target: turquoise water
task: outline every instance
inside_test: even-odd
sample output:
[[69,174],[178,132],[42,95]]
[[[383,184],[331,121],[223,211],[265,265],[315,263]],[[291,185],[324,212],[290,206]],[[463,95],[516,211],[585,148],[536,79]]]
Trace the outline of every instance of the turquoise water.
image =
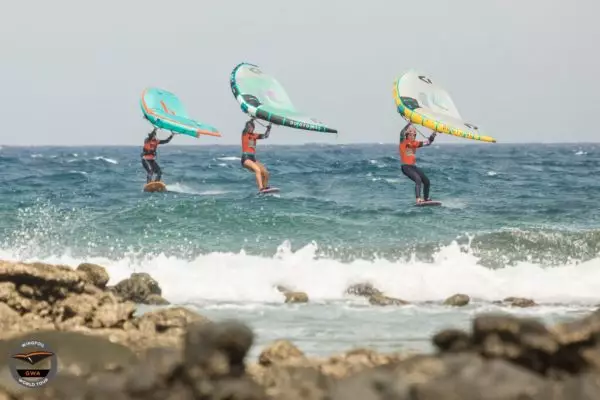
[[[376,309],[342,294],[347,284],[368,279],[391,295],[417,302],[436,301],[457,292],[469,293],[484,302],[510,295],[530,296],[548,307],[542,309],[559,316],[600,300],[598,262],[600,247],[600,181],[596,175],[600,165],[600,146],[591,144],[539,145],[475,144],[437,145],[418,151],[419,164],[432,181],[432,197],[443,202],[443,207],[414,208],[414,184],[401,174],[396,145],[342,145],[260,146],[259,157],[272,172],[271,185],[282,189],[279,195],[257,197],[254,176],[240,167],[238,146],[189,147],[161,145],[159,160],[169,193],[144,193],[145,174],[139,158],[140,147],[0,148],[0,258],[62,262],[72,265],[82,261],[95,261],[107,266],[115,281],[134,271],[145,270],[157,277],[170,301],[194,305],[215,316],[235,316],[249,321],[268,338],[291,333],[290,318],[300,327],[294,337],[316,353],[329,351],[336,335],[324,328],[325,319],[340,332],[362,319],[383,321],[387,313],[399,313],[394,320],[414,323],[415,329],[386,339],[386,346],[424,344],[434,326],[428,313],[436,312],[436,322],[465,324],[478,307],[463,311],[424,308]],[[281,295],[271,288],[279,282],[307,292],[313,303],[305,306],[281,306]],[[363,341],[378,346],[379,340],[365,333],[348,336],[340,345]],[[556,302],[569,310],[556,309]]]

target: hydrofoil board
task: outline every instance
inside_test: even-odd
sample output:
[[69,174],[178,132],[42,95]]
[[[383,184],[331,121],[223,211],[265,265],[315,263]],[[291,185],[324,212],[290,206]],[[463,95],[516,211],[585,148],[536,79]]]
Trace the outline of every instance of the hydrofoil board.
[[271,188],[264,189],[258,192],[258,194],[262,194],[279,193],[280,191],[280,189],[275,187],[269,187]]
[[439,201],[422,201],[424,202],[416,203],[415,202],[415,206],[419,207],[428,206],[440,206],[443,204]]
[[145,185],[143,190],[146,192],[163,192],[167,190],[167,188],[165,184],[161,181],[155,181],[148,183]]

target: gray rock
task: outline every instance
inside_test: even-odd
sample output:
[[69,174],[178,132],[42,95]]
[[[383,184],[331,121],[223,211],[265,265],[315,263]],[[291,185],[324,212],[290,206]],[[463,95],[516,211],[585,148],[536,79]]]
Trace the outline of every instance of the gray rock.
[[453,306],[460,307],[468,305],[470,301],[470,297],[468,295],[464,294],[456,294],[444,300],[444,304],[447,305]]
[[95,286],[101,289],[105,288],[109,280],[109,276],[104,267],[95,264],[87,263],[82,263],[77,267],[77,271],[81,273],[83,277]]

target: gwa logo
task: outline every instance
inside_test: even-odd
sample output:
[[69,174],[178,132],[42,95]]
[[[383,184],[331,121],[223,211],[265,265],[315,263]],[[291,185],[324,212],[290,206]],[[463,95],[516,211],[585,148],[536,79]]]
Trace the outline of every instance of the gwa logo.
[[34,340],[24,342],[18,347],[10,357],[9,364],[11,376],[21,385],[30,388],[34,388],[43,386],[49,382],[57,373],[57,356],[44,343]]
[[465,126],[469,127],[469,128],[474,130],[478,130],[478,127],[474,125],[468,123],[464,123]]
[[421,75],[420,74],[419,79],[426,83],[431,84],[432,84],[431,78],[430,80],[428,77]]

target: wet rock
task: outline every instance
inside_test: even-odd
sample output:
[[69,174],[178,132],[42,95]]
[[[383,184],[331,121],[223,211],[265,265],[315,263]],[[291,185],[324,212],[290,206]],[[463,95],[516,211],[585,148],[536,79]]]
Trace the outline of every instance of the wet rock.
[[181,334],[185,333],[185,329],[191,324],[204,323],[211,323],[211,321],[199,314],[193,311],[183,307],[173,307],[149,312],[142,315],[135,320],[135,325],[141,329],[139,330],[148,331],[154,333],[163,333],[169,331],[176,331]]
[[39,296],[40,294],[41,293],[31,286],[24,284],[22,284],[17,287],[17,291],[22,295],[27,298],[34,298]]
[[259,364],[263,366],[268,366],[272,364],[280,363],[298,358],[305,359],[304,353],[300,350],[288,340],[278,340],[268,345],[260,354],[258,360]]
[[24,263],[0,261],[0,282],[12,282],[16,284],[24,284],[32,286],[39,286],[47,288],[47,286],[51,285],[68,288],[72,290],[80,290],[83,286],[83,282],[79,274],[69,267],[62,265],[53,265],[41,263]]
[[95,264],[87,263],[83,263],[78,266],[76,270],[80,272],[84,278],[98,288],[103,289],[105,288],[109,280],[109,276],[104,267]]
[[83,325],[92,328],[121,328],[126,321],[132,320],[135,312],[135,305],[131,302],[121,302],[112,293],[103,293],[96,295],[90,295],[85,293],[72,295],[54,305],[52,312],[57,323],[63,328],[71,326],[75,323]]
[[127,389],[130,393],[142,396],[149,396],[159,387],[166,389],[168,385],[166,383],[174,378],[179,372],[178,370],[183,362],[183,353],[173,348],[163,348],[159,347],[148,349],[142,356],[140,362],[140,367],[129,371],[126,385]]
[[407,357],[403,354],[397,353],[382,354],[370,349],[359,348],[327,358],[306,357],[296,346],[285,340],[279,340],[265,348],[259,357],[259,364],[248,366],[248,373],[258,381],[264,383],[277,378],[273,377],[273,368],[278,367],[284,368],[278,376],[286,376],[285,367],[293,367],[316,370],[327,377],[333,379],[343,378],[364,370],[379,366],[391,364]]
[[[408,400],[417,399],[412,395],[417,387],[439,379],[447,375],[459,365],[465,365],[471,363],[480,363],[484,362],[477,356],[456,355],[449,359],[435,356],[417,355],[395,363],[364,370],[355,375],[351,375],[339,381],[332,391],[332,400],[372,400],[389,399]],[[445,396],[438,399],[445,399]]]
[[382,295],[384,294],[370,283],[357,283],[359,284],[354,284],[350,286],[346,289],[346,293],[352,295],[364,297],[369,297],[378,295]]
[[317,364],[320,371],[327,376],[338,378],[343,378],[367,369],[390,364],[398,362],[404,358],[401,354],[397,353],[386,354],[382,354],[370,349],[358,348],[339,355],[335,355],[324,361]]
[[[69,332],[54,332],[54,339],[43,336],[42,341],[57,343],[56,353],[61,355],[59,375],[51,384],[34,393],[32,399],[60,398],[79,399],[87,398],[102,399],[165,399],[180,400],[201,398],[227,400],[241,399],[250,400],[266,399],[265,390],[245,373],[244,358],[252,342],[252,334],[246,326],[232,321],[217,324],[207,324],[199,323],[190,325],[186,333],[186,346],[183,352],[172,348],[151,348],[138,357],[131,351],[112,344],[103,339]],[[59,343],[72,343],[68,349]],[[86,350],[81,352],[80,346]]]
[[545,381],[539,376],[525,369],[509,363],[503,360],[492,360],[488,362],[460,362],[452,364],[447,364],[447,372],[439,379],[431,380],[424,384],[415,386],[412,394],[420,400],[453,399],[457,400],[470,399],[493,400],[513,400],[532,399],[543,391],[545,387]]
[[34,305],[34,300],[33,300],[22,295],[17,289],[17,285],[12,282],[0,282],[0,302],[4,303],[14,310],[22,314],[27,313],[31,311]]
[[243,324],[233,321],[226,321],[216,324],[210,324],[196,323],[189,326],[185,336],[184,362],[183,366],[184,380],[191,387],[194,394],[197,398],[209,398],[226,381],[231,378],[244,379],[245,371],[245,356],[253,341],[253,333]]
[[66,299],[58,303],[54,308],[54,314],[56,318],[62,321],[78,316],[82,318],[84,324],[92,320],[96,309],[98,306],[98,298],[91,295],[83,294],[81,295],[75,295],[67,297]]
[[126,322],[132,319],[135,312],[135,304],[128,302],[123,303],[111,303],[102,305],[95,311],[92,323],[92,328],[122,328]]
[[217,324],[191,323],[185,334],[185,362],[186,371],[191,379],[196,380],[208,377],[238,376],[245,372],[244,358],[253,341],[253,333],[246,326],[235,321],[228,321]]
[[502,301],[506,304],[513,307],[519,307],[524,308],[537,306],[537,305],[534,300],[526,298],[516,297],[507,297]]
[[484,314],[476,317],[473,322],[473,342],[483,356],[494,358],[502,358],[543,374],[552,366],[551,361],[559,351],[559,345],[556,339],[548,329],[540,322],[534,319],[526,318],[518,318],[510,315],[494,314]]
[[[154,347],[169,347],[181,349],[183,345],[183,340],[187,327],[194,323],[207,324],[212,323],[208,319],[190,310],[180,307],[175,308],[161,309],[146,313],[136,318],[135,317],[122,323],[117,324],[118,328],[96,328],[88,330],[90,334],[103,336],[116,343],[121,343],[127,346],[139,354],[143,353],[146,349]],[[124,314],[128,314],[127,309],[123,309]]]
[[268,369],[268,370],[259,382],[265,389],[267,395],[274,399],[289,400],[313,399],[318,400],[326,400],[333,384],[333,380],[314,368],[298,366],[287,366],[275,365]]
[[281,293],[285,296],[285,303],[307,303],[309,300],[308,295],[304,292],[292,290],[291,288],[281,285],[276,285],[275,288]]
[[470,297],[468,295],[464,294],[456,294],[444,300],[444,305],[455,306],[460,307],[468,305],[470,301]]
[[433,400],[454,399],[458,400],[471,399],[530,399],[544,388],[545,382],[541,377],[527,370],[501,360],[488,361],[474,354],[450,354],[439,356],[415,356],[395,364],[365,370],[360,373],[341,380],[332,391],[332,398],[336,400],[406,399]]
[[[479,399],[552,400],[597,398],[600,387],[600,310],[581,319],[548,328],[538,320],[502,314],[480,314],[473,320],[471,333],[450,329],[436,333],[431,340],[440,353],[427,355],[382,354],[368,349],[356,349],[326,358],[308,357],[289,341],[276,341],[263,350],[256,365],[246,365],[245,357],[253,341],[253,333],[243,324],[232,321],[214,323],[184,307],[162,308],[134,318],[135,304],[100,287],[81,271],[59,268],[51,273],[46,265],[13,263],[15,273],[10,275],[6,262],[0,270],[0,350],[7,355],[21,340],[35,338],[50,345],[58,353],[60,370],[52,385],[33,391],[17,386],[6,370],[0,376],[0,398],[60,399],[131,399],[192,400],[197,398],[231,400],[236,399],[328,399],[360,400],[381,399]],[[373,291],[367,298],[379,304],[408,304]],[[144,290],[148,301],[156,290],[149,283]],[[513,297],[504,303],[516,302]],[[362,287],[355,292],[366,293]],[[286,288],[281,293],[294,292]]]
[[594,344],[596,343],[597,337],[600,338],[600,310],[597,310],[585,317],[571,322],[560,323],[552,327],[551,330],[560,344],[564,346],[573,345],[579,345],[587,343]]
[[600,376],[596,373],[587,373],[574,377],[570,377],[564,381],[560,382],[547,382],[545,387],[538,396],[535,397],[535,400],[569,400],[573,399],[582,400],[596,400],[600,391]]
[[307,303],[309,300],[308,295],[304,292],[287,292],[283,295],[285,295],[285,303]]
[[398,306],[410,304],[410,303],[401,299],[390,297],[383,295],[378,294],[369,297],[369,303],[373,305],[382,306]]
[[7,303],[0,302],[0,332],[6,332],[11,330],[15,330],[15,326],[19,326],[22,318],[19,312],[18,312],[11,307],[6,304]]
[[463,331],[454,329],[450,329],[439,332],[433,336],[432,340],[434,345],[442,352],[460,352],[467,351],[472,348],[472,343],[470,335]]
[[[80,378],[75,378],[71,376],[67,375],[58,374],[53,380],[52,384],[48,384],[32,393],[23,394],[20,398],[28,400],[51,400],[62,399],[83,400],[90,387],[85,380]],[[115,395],[114,400],[121,400],[123,397],[119,399]],[[96,398],[102,398],[99,394]]]
[[112,289],[115,293],[123,299],[131,301],[138,304],[151,304],[155,305],[158,301],[159,296],[162,300],[160,300],[161,304],[169,304],[166,300],[162,298],[162,291],[157,281],[152,278],[148,273],[132,273],[130,277],[121,281],[115,285]]
[[585,317],[571,322],[561,323],[549,328],[552,334],[560,346],[555,367],[570,373],[580,373],[592,369],[600,374],[600,311],[596,311]]
[[389,366],[394,375],[401,378],[404,386],[408,386],[425,383],[443,376],[456,364],[460,365],[468,363],[482,363],[480,356],[469,354],[453,354],[448,356],[444,355],[440,356],[430,355],[416,355],[408,358],[399,363],[393,364]]
[[264,389],[255,382],[255,381],[248,377],[241,377],[243,378],[236,379],[226,378],[220,381],[215,385],[212,396],[212,399],[219,400],[265,400],[266,396]]
[[397,384],[395,377],[389,369],[377,368],[364,371],[353,376],[339,381],[331,390],[331,400],[380,400],[384,399],[403,400],[413,400],[409,395],[409,388]]
[[[0,262],[4,281],[0,281],[0,326],[5,329],[0,330],[0,339],[7,339],[24,332],[54,329],[61,331],[76,331],[95,336],[103,336],[112,342],[126,345],[138,352],[142,352],[145,348],[155,346],[171,346],[181,348],[186,327],[192,321],[207,321],[204,317],[183,308],[177,308],[148,313],[138,318],[134,317],[135,307],[134,302],[126,301],[107,290],[100,289],[107,277],[102,277],[104,271],[100,266],[88,265],[81,266],[78,271],[60,266],[51,271],[52,266],[45,264],[28,264]],[[148,283],[148,275],[137,276],[140,280]],[[151,291],[158,291],[151,282],[146,285]],[[88,273],[97,278],[88,278]],[[94,280],[95,284],[90,283],[88,279]]]

